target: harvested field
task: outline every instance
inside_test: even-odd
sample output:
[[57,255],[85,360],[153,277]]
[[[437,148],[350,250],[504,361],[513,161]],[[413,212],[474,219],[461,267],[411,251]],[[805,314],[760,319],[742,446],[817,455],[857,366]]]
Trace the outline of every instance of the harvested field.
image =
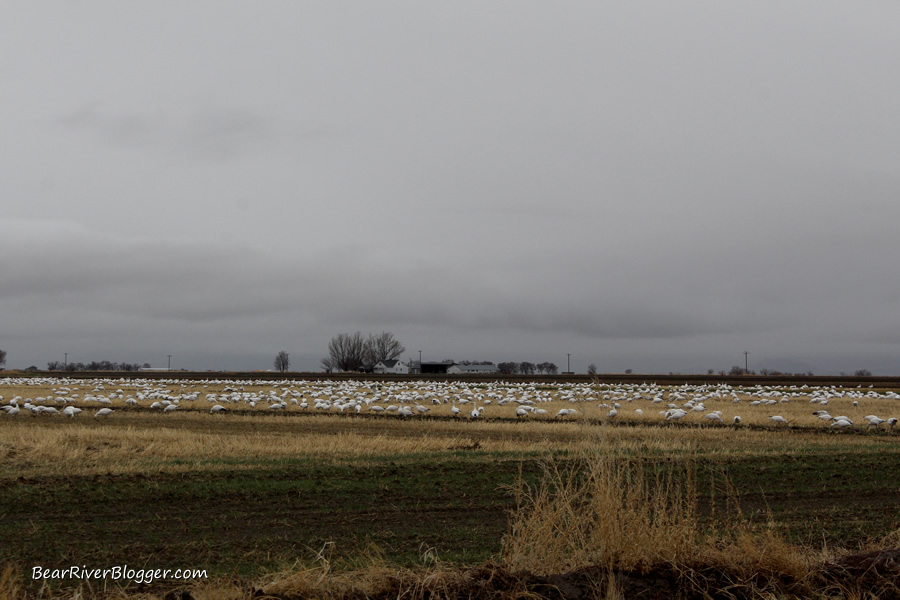
[[[236,382],[205,380],[81,380],[0,378],[0,404],[20,406],[18,416],[0,414],[0,538],[4,571],[0,597],[63,597],[81,589],[85,597],[160,596],[177,589],[194,597],[250,597],[259,589],[273,597],[357,597],[438,596],[655,597],[672,593],[698,598],[728,585],[734,598],[771,592],[794,597],[849,598],[867,586],[881,586],[881,597],[894,597],[888,583],[900,525],[900,487],[891,472],[900,459],[900,432],[886,422],[869,427],[864,416],[890,417],[900,412],[900,401],[891,389],[624,385],[464,383],[456,382]],[[205,569],[209,577],[190,581],[34,580],[33,566],[104,568],[123,564],[136,568]],[[643,538],[614,524],[669,523],[670,530]],[[614,552],[598,550],[614,531],[632,541]],[[23,408],[27,405],[82,408],[74,417]],[[818,409],[854,421],[840,428],[812,413]],[[681,419],[665,419],[669,403],[687,410]],[[114,409],[110,415],[92,417],[102,406]],[[789,422],[779,425],[768,418],[777,413]],[[594,538],[604,518],[609,530]],[[666,538],[678,543],[661,554]],[[720,410],[723,421],[703,417]],[[561,408],[578,412],[556,417]]]

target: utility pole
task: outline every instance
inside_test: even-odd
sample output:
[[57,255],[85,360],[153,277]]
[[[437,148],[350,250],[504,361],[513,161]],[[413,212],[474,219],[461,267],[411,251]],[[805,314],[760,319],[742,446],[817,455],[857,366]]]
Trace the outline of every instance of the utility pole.
[[422,372],[422,351],[420,350],[418,350],[419,356],[419,366],[418,373],[421,374]]
[[169,354],[168,356],[167,354],[168,362],[168,370],[171,371],[171,356],[173,356]]
[[748,351],[744,351],[745,359],[745,374],[749,374],[748,363],[748,357],[749,353]]
[[64,353],[64,370],[67,370],[67,357],[68,353]]
[[569,353],[567,353],[567,373],[571,373],[570,362],[570,358],[571,354]]

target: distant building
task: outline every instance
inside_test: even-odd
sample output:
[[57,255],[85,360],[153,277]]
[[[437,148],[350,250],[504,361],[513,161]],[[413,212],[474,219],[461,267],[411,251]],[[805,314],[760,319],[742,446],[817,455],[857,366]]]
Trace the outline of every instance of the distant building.
[[454,361],[428,362],[422,361],[424,362],[419,363],[419,372],[422,374],[447,374],[450,368],[454,366]]
[[459,364],[454,364],[448,368],[447,373],[452,374],[489,374],[498,373],[499,371],[496,365],[471,364],[467,365]]
[[410,370],[408,366],[398,360],[386,360],[378,362],[374,365],[373,370],[374,373],[389,373],[404,374],[409,373]]

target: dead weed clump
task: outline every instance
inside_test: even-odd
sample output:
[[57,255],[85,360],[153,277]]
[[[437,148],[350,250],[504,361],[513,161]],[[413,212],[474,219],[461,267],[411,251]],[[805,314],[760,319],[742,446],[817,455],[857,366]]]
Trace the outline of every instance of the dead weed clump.
[[677,597],[719,597],[734,598],[766,596],[807,597],[814,568],[809,553],[785,542],[771,525],[761,530],[751,529],[741,514],[736,496],[727,499],[728,514],[701,511],[694,461],[648,460],[610,448],[586,453],[562,467],[559,463],[547,464],[542,482],[530,487],[521,477],[514,490],[518,504],[503,544],[503,563],[513,570],[545,576],[595,569],[620,576],[619,587],[630,591],[627,598],[642,595],[633,586],[656,580],[652,588],[677,590]]
[[0,600],[11,600],[20,596],[23,592],[20,573],[11,565],[6,565],[0,572]]
[[504,568],[489,564],[473,569],[466,569],[441,561],[433,548],[420,548],[421,566],[414,568],[401,568],[386,561],[377,549],[370,549],[357,567],[334,570],[330,555],[331,545],[327,544],[317,553],[316,564],[310,565],[297,564],[282,573],[275,573],[260,581],[252,597],[282,600],[297,600],[311,598],[326,600],[361,600],[365,599],[452,600],[460,598],[539,598],[543,596],[528,593],[527,586],[508,574]]
[[645,571],[656,564],[672,562],[699,546],[695,479],[690,464],[681,463],[652,473],[644,462],[618,454],[585,454],[564,466],[554,463],[545,465],[544,479],[535,487],[527,485],[521,476],[514,489],[517,507],[503,545],[503,562],[514,568],[540,574],[562,573],[590,565],[625,571]]

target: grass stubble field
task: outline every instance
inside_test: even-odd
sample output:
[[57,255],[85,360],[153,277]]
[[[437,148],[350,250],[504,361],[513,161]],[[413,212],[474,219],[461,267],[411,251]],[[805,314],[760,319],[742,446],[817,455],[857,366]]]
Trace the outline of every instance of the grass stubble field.
[[[900,410],[895,390],[856,388],[758,387],[425,382],[320,382],[27,379],[0,379],[0,405],[15,401],[22,409],[16,417],[0,414],[0,599],[11,598],[824,598],[900,598],[900,428],[866,425],[865,415],[895,416]],[[34,580],[31,569],[126,565],[133,568],[206,569],[209,578],[190,581]],[[77,417],[25,411],[25,405],[81,408]],[[843,428],[812,413],[818,410],[849,417],[855,424]],[[677,421],[662,415],[673,404],[689,412]],[[91,418],[101,406],[115,409],[107,417]],[[545,409],[516,417],[520,406]],[[469,416],[476,405],[485,408],[478,418]],[[768,418],[778,414],[788,421],[779,425]],[[703,416],[719,410],[723,421]],[[560,408],[578,412],[557,418]],[[407,405],[413,416],[397,415]],[[214,404],[227,410],[210,415]]]

